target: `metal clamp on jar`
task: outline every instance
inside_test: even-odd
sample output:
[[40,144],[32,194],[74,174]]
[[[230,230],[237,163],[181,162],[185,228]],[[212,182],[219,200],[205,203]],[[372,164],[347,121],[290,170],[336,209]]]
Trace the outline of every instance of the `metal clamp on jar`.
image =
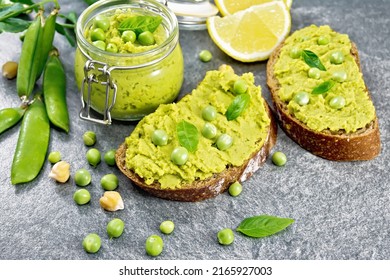
[[[170,103],[175,100],[179,93],[183,80],[184,69],[183,56],[178,40],[179,36],[178,23],[175,15],[162,3],[152,0],[105,0],[94,3],[81,14],[77,23],[76,31],[78,47],[75,54],[75,77],[81,93],[82,108],[80,112],[80,118],[91,121],[104,124],[111,124],[112,119],[129,121],[138,120],[157,109],[160,104]],[[120,33],[115,26],[116,22],[110,22],[110,29],[106,31],[105,44],[116,44],[122,48],[115,52],[99,47],[88,39],[86,35],[93,25],[95,18],[99,15],[103,15],[111,19],[116,18],[126,17],[126,14],[141,16],[160,16],[162,20],[157,33],[156,42],[153,46],[147,47],[120,41]],[[91,109],[103,115],[102,119],[92,117]]]

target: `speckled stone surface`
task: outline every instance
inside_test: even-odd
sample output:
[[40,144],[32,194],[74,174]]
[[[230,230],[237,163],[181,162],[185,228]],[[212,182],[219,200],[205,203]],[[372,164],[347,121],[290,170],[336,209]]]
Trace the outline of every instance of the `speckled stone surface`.
[[[71,119],[71,131],[68,135],[52,128],[49,151],[59,150],[71,165],[72,174],[79,168],[84,167],[90,170],[93,177],[92,184],[88,188],[93,196],[90,204],[83,206],[76,206],[71,196],[77,188],[72,177],[66,184],[57,184],[48,178],[51,165],[47,161],[37,179],[30,183],[16,186],[10,185],[10,169],[18,135],[19,125],[0,135],[0,259],[149,259],[145,252],[144,243],[149,235],[159,233],[159,223],[167,219],[172,219],[176,225],[174,233],[163,237],[165,244],[164,252],[156,259],[390,259],[390,166],[389,162],[390,114],[389,88],[390,84],[390,2],[386,0],[358,1],[345,1],[295,0],[292,9],[292,31],[313,24],[328,24],[337,31],[348,34],[358,47],[366,83],[371,92],[379,119],[382,144],[381,154],[376,159],[365,162],[332,162],[316,157],[299,147],[280,130],[275,150],[281,150],[288,156],[288,163],[284,168],[276,167],[268,159],[260,171],[244,184],[244,192],[238,197],[234,198],[225,193],[213,199],[196,203],[185,203],[168,201],[149,196],[135,187],[116,169],[102,163],[95,170],[87,165],[84,155],[87,150],[82,141],[82,134],[87,130],[94,130],[99,138],[96,147],[103,152],[117,147],[134,128],[134,123],[115,122],[112,126],[106,127],[79,120],[78,113],[80,108],[78,91],[73,75],[74,49],[68,46],[64,38],[56,34],[56,45],[60,49],[67,73],[68,102]],[[180,96],[191,91],[202,79],[207,70],[214,69],[223,63],[231,64],[238,74],[250,71],[255,74],[257,84],[262,86],[264,97],[269,101],[270,95],[265,82],[266,62],[245,64],[234,61],[219,50],[204,31],[181,31],[180,38],[185,60],[185,81]],[[261,214],[266,214],[293,218],[296,222],[286,230],[271,237],[260,239],[252,239],[237,233],[235,241],[230,247],[217,244],[216,233],[224,227],[236,228],[243,218]],[[98,201],[103,192],[99,184],[101,176],[113,172],[119,176],[120,185],[118,191],[122,194],[126,209],[113,213],[102,211]],[[0,65],[9,60],[18,60],[21,46],[18,35],[0,34]],[[19,105],[14,82],[0,78],[0,108]],[[81,245],[82,239],[90,232],[97,232],[102,237],[102,249],[96,254],[86,254]],[[114,216],[125,220],[126,227],[122,238],[110,240],[105,233],[106,225]],[[76,11],[80,13],[86,6],[83,1],[65,1],[61,2],[63,12]],[[201,49],[209,49],[215,57],[208,63],[201,63],[197,57]]]

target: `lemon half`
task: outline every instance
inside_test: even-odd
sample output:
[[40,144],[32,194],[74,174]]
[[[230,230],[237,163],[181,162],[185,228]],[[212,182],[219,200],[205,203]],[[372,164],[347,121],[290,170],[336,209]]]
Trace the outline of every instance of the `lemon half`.
[[268,59],[273,50],[283,41],[290,32],[291,24],[291,19],[290,14],[284,2],[280,1],[273,1],[264,4],[252,6],[249,8],[224,17],[214,16],[207,19],[207,28],[210,36],[216,45],[224,52],[231,57],[239,61],[246,62],[262,61]]

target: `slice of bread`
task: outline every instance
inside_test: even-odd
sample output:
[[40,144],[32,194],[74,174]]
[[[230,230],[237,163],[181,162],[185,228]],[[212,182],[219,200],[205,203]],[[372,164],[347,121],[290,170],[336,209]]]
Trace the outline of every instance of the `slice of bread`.
[[[315,155],[329,160],[340,161],[345,161],[368,160],[375,158],[380,152],[381,148],[378,120],[376,114],[371,122],[353,132],[347,132],[341,128],[338,132],[327,129],[320,131],[313,130],[306,124],[298,119],[291,113],[287,107],[288,103],[281,100],[280,95],[281,86],[275,74],[275,66],[282,52],[285,42],[283,42],[272,54],[267,63],[267,84],[269,88],[280,126],[288,136],[302,147]],[[359,70],[361,72],[360,62],[356,45],[351,41],[350,54],[355,60]],[[368,97],[372,102],[371,95],[365,85],[365,90]]]
[[[277,131],[277,127],[276,122],[266,101],[263,99],[264,108],[259,108],[258,110],[264,109],[270,120],[270,124],[266,129],[266,138],[262,140],[259,135],[259,140],[264,141],[262,146],[257,150],[253,151],[249,158],[245,160],[243,164],[239,166],[228,165],[224,171],[212,175],[212,176],[202,180],[198,179],[190,183],[183,184],[176,188],[162,188],[160,183],[156,180],[149,184],[134,171],[127,168],[126,161],[126,152],[128,148],[125,140],[116,151],[116,163],[118,167],[136,186],[153,195],[164,199],[191,202],[199,201],[214,197],[227,190],[230,185],[236,181],[243,182],[253,175],[261,166],[264,162],[269,154],[276,141]],[[246,133],[250,133],[248,130]]]

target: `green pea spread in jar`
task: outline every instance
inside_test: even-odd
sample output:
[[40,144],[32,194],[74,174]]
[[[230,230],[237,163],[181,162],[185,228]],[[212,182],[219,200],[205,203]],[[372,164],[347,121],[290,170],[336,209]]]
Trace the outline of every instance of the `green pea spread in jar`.
[[[352,44],[348,35],[336,33],[328,26],[316,26],[312,25],[295,32],[286,41],[281,51],[280,56],[274,67],[274,73],[280,85],[279,96],[282,101],[286,103],[290,113],[313,130],[318,131],[328,130],[332,132],[344,131],[348,133],[353,133],[371,123],[375,117],[375,108],[369,96],[359,67],[351,53]],[[324,68],[320,67],[318,61]]]
[[[269,130],[270,122],[261,93],[261,87],[254,85],[254,77],[252,73],[247,73],[240,76],[236,75],[230,67],[222,67],[219,71],[208,71],[204,79],[192,93],[185,96],[177,103],[162,105],[153,113],[143,118],[136,127],[130,136],[126,138],[127,149],[126,154],[126,167],[140,176],[148,185],[158,181],[163,189],[174,189],[197,180],[203,180],[223,171],[229,166],[240,166],[262,147]],[[195,127],[195,135],[198,140],[197,148],[192,152],[188,152],[188,159],[184,164],[175,162],[171,157],[172,151],[181,145],[178,133],[178,125],[184,121]],[[162,145],[156,145],[152,138],[156,130],[165,132],[168,137],[168,141]],[[234,90],[234,85],[237,80],[243,80],[248,86],[245,93],[237,94]],[[207,123],[216,127],[216,134],[213,138],[208,134],[202,135],[202,131]],[[240,113],[233,116],[226,112],[234,107],[238,110],[232,110]],[[246,107],[238,105],[237,100],[247,100]],[[221,138],[230,140],[222,145],[216,145]],[[210,111],[210,105],[215,109]]]
[[[105,63],[111,67],[134,67],[126,70],[122,68],[111,70],[111,81],[117,85],[117,92],[115,104],[111,112],[112,118],[120,120],[138,120],[155,110],[160,104],[173,102],[180,91],[183,80],[184,66],[182,51],[178,42],[171,38],[170,32],[159,16],[151,15],[146,10],[142,14],[139,10],[125,9],[113,10],[98,14],[85,27],[83,35],[89,44],[88,49],[84,50],[94,60]],[[91,108],[100,113],[104,113],[106,106],[106,86],[101,84],[107,79],[96,69],[103,67],[97,63],[95,69],[88,72],[97,76],[99,83],[92,83],[91,90]],[[84,78],[84,66],[87,59],[78,47],[75,56],[75,73],[77,84],[81,85]],[[84,99],[87,100],[87,90],[84,89]],[[108,101],[113,97],[111,90]]]

